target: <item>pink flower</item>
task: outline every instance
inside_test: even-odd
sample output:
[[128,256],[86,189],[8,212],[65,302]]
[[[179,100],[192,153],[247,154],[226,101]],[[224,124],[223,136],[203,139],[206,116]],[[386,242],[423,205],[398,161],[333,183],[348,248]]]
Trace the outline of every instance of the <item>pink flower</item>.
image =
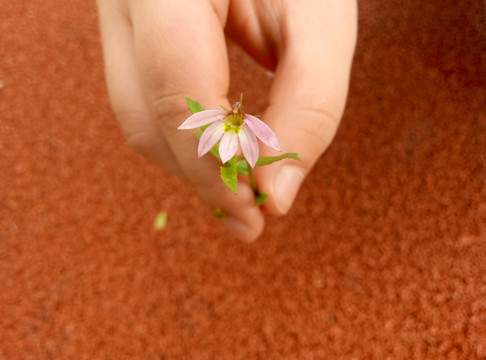
[[210,124],[201,135],[198,147],[198,156],[200,157],[207,153],[211,148],[219,142],[219,154],[223,163],[225,163],[235,155],[239,144],[244,156],[253,169],[259,157],[259,144],[257,138],[261,140],[266,145],[276,150],[280,151],[279,143],[275,134],[266,124],[256,117],[245,113],[241,110],[241,106],[240,102],[236,102],[233,106],[233,111],[217,110],[206,110],[198,112],[192,115],[181,124],[177,129],[192,129],[201,127]]

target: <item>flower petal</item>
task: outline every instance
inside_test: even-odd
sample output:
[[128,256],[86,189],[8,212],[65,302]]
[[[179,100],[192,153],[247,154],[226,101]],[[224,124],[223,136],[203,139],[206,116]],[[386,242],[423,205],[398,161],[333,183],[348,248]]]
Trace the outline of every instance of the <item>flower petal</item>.
[[198,128],[216,121],[224,119],[228,112],[221,110],[205,110],[196,113],[192,115],[183,122],[183,123],[177,128],[181,130]]
[[280,151],[279,142],[275,133],[262,121],[254,116],[245,113],[245,117],[244,121],[248,126],[251,131],[265,144],[270,147],[276,150]]
[[198,156],[201,157],[209,151],[210,151],[213,146],[220,140],[224,133],[225,129],[224,120],[219,120],[210,125],[202,134],[198,146]]
[[228,131],[222,136],[219,146],[219,154],[223,163],[224,164],[229,160],[235,155],[238,148],[238,135],[232,131]]
[[257,139],[254,133],[244,123],[241,129],[238,134],[239,143],[240,143],[243,154],[245,158],[248,162],[253,169],[259,157],[259,144]]

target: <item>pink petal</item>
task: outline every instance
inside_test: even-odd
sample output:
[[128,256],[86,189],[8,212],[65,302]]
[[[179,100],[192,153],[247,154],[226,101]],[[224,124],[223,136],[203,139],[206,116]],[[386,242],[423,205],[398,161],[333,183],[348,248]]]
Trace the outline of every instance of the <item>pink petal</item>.
[[248,126],[251,131],[265,144],[270,147],[276,150],[280,151],[279,142],[275,133],[262,121],[254,116],[245,113],[245,117],[244,121]]
[[244,157],[248,162],[253,169],[259,157],[259,144],[257,139],[253,132],[244,124],[238,134],[238,137]]
[[235,155],[238,148],[238,135],[232,131],[228,131],[222,136],[219,146],[219,154],[224,165],[228,160],[229,160]]
[[192,115],[183,122],[178,128],[182,130],[198,128],[216,121],[224,119],[228,112],[221,110],[205,110],[196,113]]
[[210,151],[213,146],[217,144],[217,143],[225,133],[225,129],[224,120],[219,120],[210,125],[201,135],[198,147],[198,156],[201,157],[209,151]]

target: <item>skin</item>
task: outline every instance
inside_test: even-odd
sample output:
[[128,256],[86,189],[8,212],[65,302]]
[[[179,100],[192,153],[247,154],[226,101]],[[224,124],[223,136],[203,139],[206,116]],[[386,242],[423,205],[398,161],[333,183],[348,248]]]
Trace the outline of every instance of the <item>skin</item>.
[[[194,186],[199,194],[212,208],[221,207],[227,215],[226,225],[238,237],[246,241],[252,241],[260,235],[264,227],[264,214],[283,215],[288,212],[302,182],[314,164],[332,141],[344,110],[357,31],[357,5],[355,0],[143,0],[99,0],[98,4],[107,83],[113,109],[130,146],[144,156]],[[282,161],[269,166],[256,168],[255,174],[260,190],[270,195],[263,207],[255,207],[253,191],[247,183],[240,182],[236,196],[219,179],[219,163],[211,156],[197,157],[197,140],[191,132],[176,129],[189,115],[184,96],[197,100],[205,109],[219,109],[220,104],[231,109],[231,102],[226,98],[230,82],[226,37],[230,37],[266,68],[276,72],[269,97],[269,105],[262,117],[277,135],[283,152],[297,152],[302,162]],[[261,145],[260,156],[278,155],[275,151]]]

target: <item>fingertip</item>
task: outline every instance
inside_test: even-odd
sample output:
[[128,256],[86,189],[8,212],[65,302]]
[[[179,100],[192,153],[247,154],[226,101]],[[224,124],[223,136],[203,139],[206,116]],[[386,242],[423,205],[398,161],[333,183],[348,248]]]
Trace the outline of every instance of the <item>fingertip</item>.
[[232,217],[228,217],[225,221],[226,227],[240,240],[246,243],[250,243],[255,241],[259,237],[263,231],[264,223],[262,218],[260,221],[254,221],[250,224],[243,223],[243,222],[237,219]]
[[260,174],[259,178],[265,178],[266,180],[262,187],[264,192],[265,192],[270,196],[264,204],[264,211],[275,216],[281,216],[287,214],[291,208],[293,204],[306,175],[306,171],[298,165],[284,164],[277,169],[262,169],[263,171],[267,170],[266,174]]
[[255,241],[263,232],[265,222],[263,214],[260,208],[255,203],[253,192],[249,186],[243,183],[238,186],[238,196],[241,200],[237,203],[229,203],[226,211],[227,215],[225,220],[225,225],[232,233],[235,237],[244,242],[249,243]]
[[243,181],[238,183],[238,190],[236,195],[224,185],[219,178],[214,186],[202,187],[196,187],[201,198],[213,208],[220,209],[218,217],[222,218],[224,224],[232,234],[238,239],[247,243],[255,241],[263,232],[265,222],[263,214],[261,210],[255,203],[254,193],[250,186]]

